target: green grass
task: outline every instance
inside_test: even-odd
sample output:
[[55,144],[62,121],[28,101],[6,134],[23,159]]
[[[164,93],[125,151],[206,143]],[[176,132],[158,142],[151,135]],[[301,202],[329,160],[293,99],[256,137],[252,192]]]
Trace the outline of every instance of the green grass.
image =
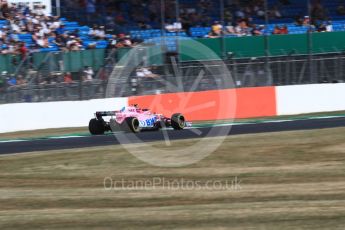
[[[321,130],[245,135],[228,137],[216,152],[200,162],[191,166],[178,168],[164,168],[154,167],[142,162],[118,146],[44,152],[0,157],[0,229],[83,229],[87,228],[104,229],[281,229],[345,229],[345,147],[344,138],[345,128]],[[233,180],[236,176],[241,182],[241,190],[170,190],[161,185],[149,190],[140,190],[130,189],[126,191],[119,189],[107,191],[103,187],[103,181],[106,176],[119,181],[123,179],[127,182],[144,180],[148,181],[157,178],[198,181],[204,186],[207,181],[220,181]],[[196,140],[173,141],[174,148],[184,146]],[[156,147],[167,148],[161,143],[153,143]],[[152,151],[152,155],[160,153]]]
[[75,134],[88,134],[89,132],[87,127],[80,127],[78,128],[68,128],[50,129],[36,130],[30,131],[26,131],[7,133],[1,133],[0,136],[0,140],[9,139],[38,138],[42,138],[50,136],[59,136]]

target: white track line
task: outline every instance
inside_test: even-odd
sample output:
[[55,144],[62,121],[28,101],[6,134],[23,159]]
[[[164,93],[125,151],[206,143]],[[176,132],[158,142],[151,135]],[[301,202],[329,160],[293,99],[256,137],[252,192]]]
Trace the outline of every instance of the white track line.
[[[290,122],[308,120],[316,120],[327,119],[340,118],[344,118],[345,116],[320,116],[318,117],[307,117],[299,119],[293,119],[287,120],[289,119],[279,120],[265,120],[257,122],[240,122],[232,123],[214,124],[213,123],[211,127],[217,127],[232,126],[247,125],[260,124],[277,123]],[[9,143],[22,142],[26,142],[38,140],[49,140],[78,138],[82,138],[91,137],[89,136],[82,136],[72,135],[70,136],[65,136],[49,137],[45,138],[29,139],[24,139],[4,140],[0,140],[0,143]],[[203,128],[207,128],[207,126],[197,125],[192,127],[188,127],[185,129],[192,130]],[[162,131],[170,130],[174,130],[171,128],[166,128]]]

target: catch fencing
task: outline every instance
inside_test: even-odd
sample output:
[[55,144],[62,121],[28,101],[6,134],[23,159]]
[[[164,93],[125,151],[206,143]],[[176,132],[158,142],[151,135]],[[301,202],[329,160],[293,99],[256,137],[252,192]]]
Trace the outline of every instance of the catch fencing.
[[[117,66],[114,58],[109,58],[105,65],[95,74],[95,80],[88,82],[83,82],[78,74],[75,78],[79,80],[72,83],[55,83],[62,81],[48,81],[42,84],[36,79],[43,74],[36,72],[29,83],[24,86],[16,86],[4,87],[0,89],[0,103],[61,101],[85,100],[109,97],[126,97],[131,96],[181,92],[215,90],[219,89],[272,86],[295,85],[325,83],[340,83],[345,81],[345,52],[336,52],[327,54],[309,55],[297,55],[293,54],[276,57],[249,58],[243,59],[232,58],[222,61],[184,62],[169,60],[169,64],[152,66],[151,71],[155,74],[154,78],[136,76],[136,67],[130,66]],[[51,72],[51,76],[57,75],[61,77],[64,72]]]

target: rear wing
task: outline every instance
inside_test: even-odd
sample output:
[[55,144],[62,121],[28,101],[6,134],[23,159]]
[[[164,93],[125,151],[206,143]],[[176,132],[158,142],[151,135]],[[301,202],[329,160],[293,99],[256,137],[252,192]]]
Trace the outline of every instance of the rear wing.
[[120,112],[118,111],[98,111],[100,112],[96,112],[95,115],[97,119],[99,119],[103,117],[110,116],[116,116],[116,113]]

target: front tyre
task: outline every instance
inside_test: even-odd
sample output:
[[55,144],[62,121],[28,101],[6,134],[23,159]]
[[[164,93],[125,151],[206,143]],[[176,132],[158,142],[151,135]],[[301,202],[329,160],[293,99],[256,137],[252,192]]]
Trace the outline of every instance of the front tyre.
[[185,119],[183,115],[179,113],[172,115],[171,122],[171,126],[172,126],[174,130],[183,130],[185,127]]
[[104,134],[105,130],[105,128],[103,122],[99,120],[95,119],[91,119],[89,123],[89,130],[92,135],[100,135]]

